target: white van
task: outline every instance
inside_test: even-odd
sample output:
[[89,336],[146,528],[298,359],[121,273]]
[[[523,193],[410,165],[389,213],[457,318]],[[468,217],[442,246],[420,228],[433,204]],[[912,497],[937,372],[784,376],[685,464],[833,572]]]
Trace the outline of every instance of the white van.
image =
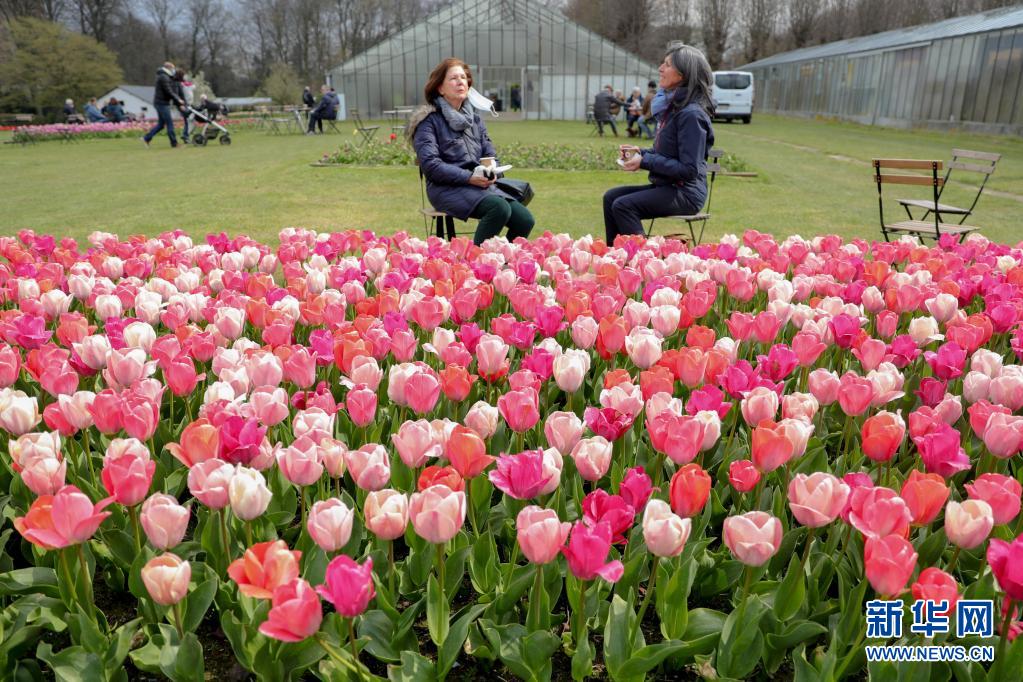
[[741,119],[745,125],[751,122],[754,97],[754,91],[753,74],[749,72],[735,71],[715,71],[714,76],[714,83],[712,95],[717,105],[715,117],[727,120]]

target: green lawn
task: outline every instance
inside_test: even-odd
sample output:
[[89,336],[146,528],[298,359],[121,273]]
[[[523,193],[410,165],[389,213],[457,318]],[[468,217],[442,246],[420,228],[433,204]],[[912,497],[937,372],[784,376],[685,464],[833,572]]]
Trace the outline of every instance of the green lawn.
[[[271,241],[282,226],[302,226],[320,229],[359,228],[387,232],[407,229],[422,233],[419,184],[415,168],[318,168],[308,165],[343,140],[354,140],[350,126],[339,136],[272,136],[260,131],[237,130],[231,147],[169,149],[166,137],[158,137],[148,151],[135,139],[85,141],[70,145],[51,141],[27,147],[0,145],[0,178],[4,195],[0,203],[0,234],[24,228],[81,238],[97,228],[125,235],[181,228],[194,234],[224,230]],[[948,159],[952,147],[1001,152],[1004,156],[988,187],[1011,196],[984,195],[972,222],[993,239],[1016,242],[1023,238],[1017,218],[1023,206],[1023,141],[1017,138],[885,129],[839,123],[757,116],[752,125],[717,124],[717,145],[743,159],[759,176],[754,179],[720,177],[714,192],[710,236],[752,228],[780,235],[834,232],[846,237],[878,238],[876,191],[868,164],[872,156]],[[645,178],[615,170],[587,172],[516,169],[512,174],[530,180],[537,193],[532,206],[539,229],[603,235],[601,195],[610,186],[642,182]],[[502,143],[516,141],[616,145],[623,139],[590,137],[588,127],[580,122],[496,122],[487,122],[499,152]],[[966,188],[951,184],[945,200],[960,203],[970,194]],[[899,196],[927,194],[926,188],[894,187]]]

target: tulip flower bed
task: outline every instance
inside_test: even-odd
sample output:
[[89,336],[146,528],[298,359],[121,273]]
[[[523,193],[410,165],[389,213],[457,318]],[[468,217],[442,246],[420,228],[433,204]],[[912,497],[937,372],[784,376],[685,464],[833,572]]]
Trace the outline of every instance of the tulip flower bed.
[[119,123],[108,122],[77,124],[53,124],[26,126],[22,126],[16,129],[12,137],[15,142],[25,138],[36,141],[59,140],[72,136],[76,139],[113,138],[136,136],[147,131],[152,126],[152,122],[140,121],[126,121]]
[[[691,249],[672,239],[623,238],[612,248],[598,240],[546,234],[533,241],[472,243],[355,232],[324,234],[289,227],[275,249],[247,238],[212,234],[199,244],[180,231],[126,240],[95,232],[86,246],[27,231],[0,240],[0,425],[9,440],[0,475],[0,670],[18,680],[127,680],[139,671],[179,682],[201,680],[218,644],[256,679],[565,679],[724,678],[1009,680],[1023,669],[1020,451],[1023,427],[1023,251],[976,237],[937,244],[844,242],[832,236],[778,241],[757,231]],[[866,663],[865,643],[987,645],[996,650],[995,662]],[[906,627],[887,639],[868,634],[867,601],[897,599],[905,603]],[[992,633],[956,636],[957,600],[994,600]],[[927,599],[956,626],[930,640],[910,627],[911,605]]]

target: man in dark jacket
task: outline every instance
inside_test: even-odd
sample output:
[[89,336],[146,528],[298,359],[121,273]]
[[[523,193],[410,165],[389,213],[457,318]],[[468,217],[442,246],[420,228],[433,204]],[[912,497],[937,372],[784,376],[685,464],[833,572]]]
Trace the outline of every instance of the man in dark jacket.
[[594,101],[593,110],[594,118],[597,124],[600,136],[603,136],[603,124],[608,122],[616,138],[618,135],[614,119],[611,112],[613,103],[622,106],[626,103],[615,96],[611,85],[606,85],[603,91],[597,94]]
[[325,119],[331,119],[336,117],[337,109],[337,103],[336,94],[332,92],[326,84],[321,87],[321,97],[319,102],[315,108],[310,113],[307,134],[314,134],[314,126],[318,126],[322,134],[322,121]]
[[178,146],[171,111],[171,105],[179,107],[184,106],[184,101],[178,94],[174,82],[175,68],[173,63],[166,62],[157,72],[154,90],[154,107],[157,111],[158,123],[140,139],[148,148],[152,138],[166,127],[172,149]]
[[305,86],[303,91],[302,98],[303,105],[311,110],[315,105],[315,99],[311,91],[310,86]]

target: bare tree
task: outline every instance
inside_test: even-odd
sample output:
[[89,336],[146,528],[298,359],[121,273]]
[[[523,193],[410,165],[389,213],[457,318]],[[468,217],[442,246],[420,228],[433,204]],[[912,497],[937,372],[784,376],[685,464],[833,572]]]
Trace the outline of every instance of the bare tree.
[[160,37],[164,60],[171,59],[171,27],[173,20],[177,13],[176,3],[171,0],[145,0],[145,9],[152,20]]
[[731,0],[699,0],[699,10],[702,34],[706,55],[712,68],[718,68],[721,64],[724,53],[728,46],[729,31],[732,21],[732,12],[733,6]]
[[90,35],[102,43],[106,40],[117,11],[121,8],[121,0],[72,0],[73,7],[76,12],[80,29],[83,34]]
[[798,49],[810,44],[816,31],[820,8],[819,0],[789,0],[788,9],[788,32],[793,47]]
[[741,17],[741,25],[743,32],[743,48],[744,56],[747,62],[752,62],[766,55],[769,40],[771,39],[776,21],[776,12],[777,8],[775,0],[745,0]]

